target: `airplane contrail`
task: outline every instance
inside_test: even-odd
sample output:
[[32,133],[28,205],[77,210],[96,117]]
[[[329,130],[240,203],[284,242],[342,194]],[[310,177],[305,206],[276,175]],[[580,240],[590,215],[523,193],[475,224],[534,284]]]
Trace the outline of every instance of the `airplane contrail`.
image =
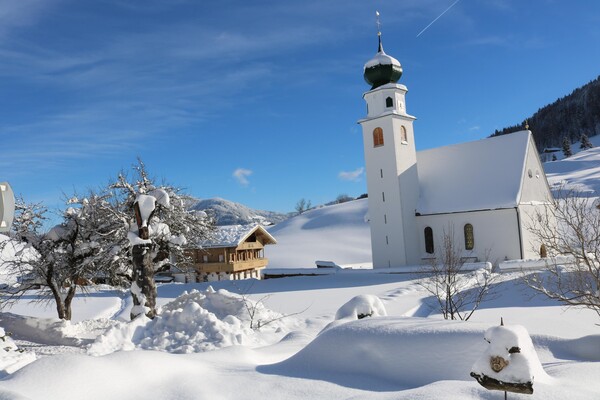
[[436,18],[429,24],[420,32],[416,35],[417,38],[434,23],[440,18],[447,12],[457,4],[460,0],[456,0],[444,11]]

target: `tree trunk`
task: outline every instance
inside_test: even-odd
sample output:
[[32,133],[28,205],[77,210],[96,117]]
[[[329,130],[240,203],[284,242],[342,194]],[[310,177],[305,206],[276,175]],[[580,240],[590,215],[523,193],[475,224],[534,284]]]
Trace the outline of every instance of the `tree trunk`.
[[131,320],[144,313],[149,318],[153,319],[156,315],[156,286],[154,280],[154,272],[151,258],[150,245],[146,244],[140,244],[132,246],[133,277],[132,290],[131,290],[134,306],[130,314]]
[[63,319],[70,320],[71,320],[72,316],[72,306],[71,308],[73,298],[74,298],[76,291],[77,287],[75,282],[71,287],[69,287],[66,298],[64,300],[64,312],[65,318]]

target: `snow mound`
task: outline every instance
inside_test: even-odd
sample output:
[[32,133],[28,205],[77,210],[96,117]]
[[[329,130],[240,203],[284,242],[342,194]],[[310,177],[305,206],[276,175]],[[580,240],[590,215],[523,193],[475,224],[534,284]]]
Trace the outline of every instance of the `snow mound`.
[[385,318],[367,318],[338,325],[324,331],[298,353],[283,362],[259,367],[259,372],[312,379],[326,380],[343,386],[369,390],[395,390],[418,387],[442,380],[471,380],[470,373],[472,365],[485,349],[485,342],[480,338],[488,325],[416,318],[387,317]]
[[356,296],[339,308],[335,317],[336,320],[347,319],[351,319],[355,320],[373,316],[387,316],[386,310],[381,300],[376,295],[360,295]]
[[216,292],[210,286],[205,292],[194,290],[183,294],[161,308],[160,315],[152,320],[142,317],[130,322],[120,324],[98,338],[88,349],[88,353],[94,355],[104,355],[115,351],[139,349],[156,350],[174,353],[189,353],[202,352],[235,345],[247,345],[258,344],[259,340],[254,333],[254,329],[271,329],[275,330],[285,328],[277,322],[281,315],[264,307],[261,302],[255,302],[243,296],[235,294],[223,289]]
[[21,351],[15,343],[5,331],[3,328],[0,328],[0,377],[9,374],[34,361],[36,358],[35,354],[28,352]]

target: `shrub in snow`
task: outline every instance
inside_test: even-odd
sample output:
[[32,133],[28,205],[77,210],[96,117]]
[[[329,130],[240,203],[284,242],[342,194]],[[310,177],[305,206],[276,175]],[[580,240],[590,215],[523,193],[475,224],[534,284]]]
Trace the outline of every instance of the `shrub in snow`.
[[489,328],[483,337],[489,344],[488,348],[472,367],[471,375],[483,386],[489,389],[531,394],[533,390],[533,380],[546,381],[550,378],[544,371],[527,330],[523,326],[515,325],[511,326],[500,326]]
[[358,295],[340,307],[336,313],[335,320],[348,319],[360,319],[373,316],[386,316],[387,314],[386,310],[381,300],[376,295]]
[[35,354],[20,350],[16,344],[4,330],[3,328],[0,328],[0,376],[10,374],[35,360],[36,358]]
[[[254,341],[254,332],[250,326],[251,320],[276,321],[282,316],[266,308],[261,304],[253,302],[245,297],[224,290],[214,291],[210,286],[205,292],[193,291],[184,293],[176,299],[162,307],[160,314],[155,319],[150,320],[142,316],[129,323],[122,323],[99,338],[90,348],[89,353],[93,355],[101,355],[120,350],[131,350],[137,348],[164,351],[174,353],[188,353],[208,351],[233,345],[250,344]],[[254,315],[250,316],[248,306],[254,311]],[[277,324],[273,324],[273,329],[278,329]]]

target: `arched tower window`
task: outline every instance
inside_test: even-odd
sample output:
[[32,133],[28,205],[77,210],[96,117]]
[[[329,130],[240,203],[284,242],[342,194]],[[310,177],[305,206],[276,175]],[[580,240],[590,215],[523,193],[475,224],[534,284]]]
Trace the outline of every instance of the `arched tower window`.
[[434,252],[434,248],[433,231],[431,227],[426,227],[424,230],[425,245],[425,249],[426,253],[431,254],[435,253]]
[[393,99],[391,97],[387,97],[386,100],[386,107],[388,108],[393,107]]
[[474,248],[474,232],[473,227],[470,223],[464,225],[464,231],[465,249],[468,250],[473,250]]
[[382,146],[384,145],[383,132],[382,128],[378,127],[374,129],[373,134],[373,146],[375,147]]
[[407,142],[407,131],[405,127],[403,126],[401,126],[401,141],[403,142]]

